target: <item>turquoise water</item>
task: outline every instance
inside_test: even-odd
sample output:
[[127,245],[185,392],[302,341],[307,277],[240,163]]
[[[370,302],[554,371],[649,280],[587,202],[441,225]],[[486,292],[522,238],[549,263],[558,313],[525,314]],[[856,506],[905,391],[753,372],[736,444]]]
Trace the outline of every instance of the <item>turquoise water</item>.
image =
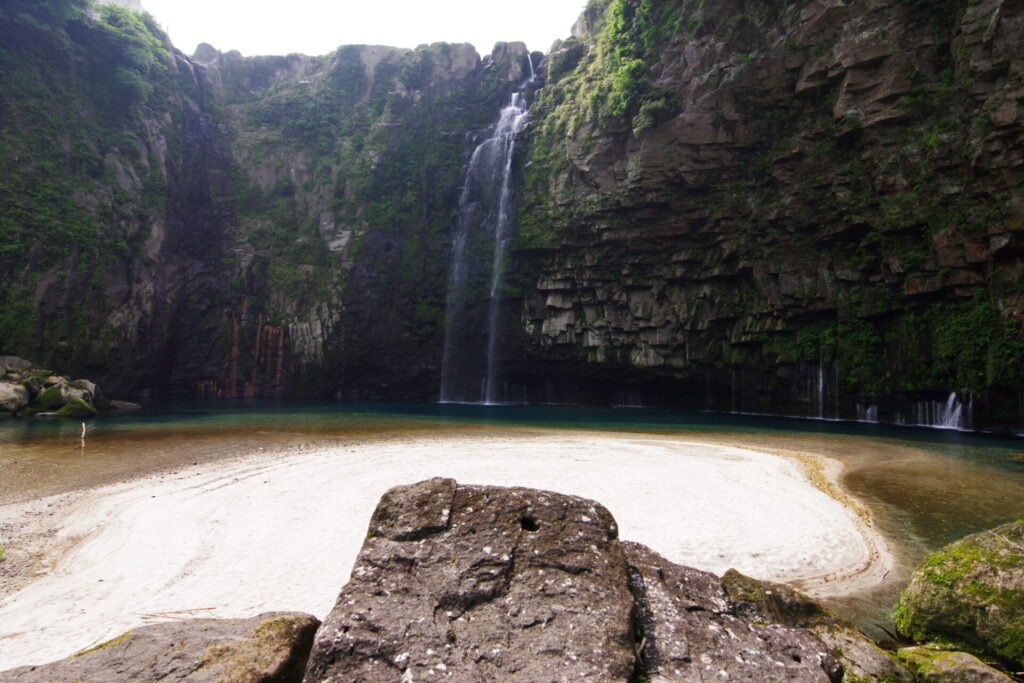
[[1024,439],[918,428],[713,413],[624,408],[589,408],[569,406],[490,406],[446,404],[238,401],[169,401],[135,413],[89,420],[83,448],[80,422],[48,419],[12,419],[0,422],[0,504],[86,486],[102,484],[166,468],[173,468],[264,450],[317,445],[339,445],[363,440],[463,434],[508,434],[554,430],[591,430],[664,434],[760,448],[818,453],[838,458],[846,464],[842,484],[869,507],[878,528],[892,541],[899,565],[883,585],[867,594],[828,603],[869,631],[887,623],[886,613],[914,567],[927,553],[958,537],[1024,517]]
[[[697,411],[680,411],[646,408],[608,408],[573,406],[497,405],[377,402],[291,402],[264,400],[208,400],[158,402],[142,410],[117,416],[102,416],[88,422],[106,430],[137,429],[176,426],[183,427],[263,423],[284,426],[308,425],[314,428],[344,428],[397,419],[424,423],[487,424],[640,431],[734,431],[740,433],[775,432],[889,438],[936,448],[940,450],[990,448],[1019,452],[1024,448],[1024,438],[1000,437],[959,431],[850,422]],[[11,419],[0,422],[0,443],[78,431],[79,422],[50,419]]]

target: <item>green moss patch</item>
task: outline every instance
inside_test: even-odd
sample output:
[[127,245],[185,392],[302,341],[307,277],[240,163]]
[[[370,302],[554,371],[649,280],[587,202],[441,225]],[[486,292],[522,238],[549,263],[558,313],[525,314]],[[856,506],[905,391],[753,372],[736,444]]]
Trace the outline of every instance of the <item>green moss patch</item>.
[[1024,667],[1024,521],[1019,521],[964,538],[930,555],[914,573],[911,583],[903,593],[894,610],[894,621],[899,632],[919,642],[939,640],[963,643],[974,651],[998,657],[1014,667]]
[[118,646],[125,642],[131,635],[134,631],[134,628],[121,635],[87,649],[83,650],[72,655],[72,658],[78,658],[93,652]]
[[947,681],[991,681],[1002,680],[1011,681],[1011,679],[969,653],[947,649],[935,644],[925,646],[900,649],[897,654],[898,660],[915,673],[917,680],[923,683],[943,683]]
[[59,387],[55,386],[44,388],[37,396],[34,407],[41,411],[49,411],[63,406],[63,395]]
[[77,399],[67,404],[57,411],[57,415],[62,417],[81,418],[94,417],[98,412],[94,406],[82,399]]

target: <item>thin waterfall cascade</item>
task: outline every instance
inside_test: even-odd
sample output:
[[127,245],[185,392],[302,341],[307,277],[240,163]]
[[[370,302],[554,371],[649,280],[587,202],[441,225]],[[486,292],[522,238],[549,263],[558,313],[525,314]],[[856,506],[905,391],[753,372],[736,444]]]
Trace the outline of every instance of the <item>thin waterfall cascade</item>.
[[[499,341],[501,336],[501,296],[507,252],[515,235],[513,208],[513,166],[517,137],[528,121],[528,107],[525,92],[535,79],[532,61],[528,56],[529,76],[511,96],[508,105],[501,110],[497,123],[488,130],[488,136],[472,151],[460,196],[457,222],[452,245],[452,259],[446,304],[445,335],[442,359],[440,400],[444,402],[499,403],[506,399],[508,389],[498,376]],[[486,311],[480,311],[480,300],[486,291]]]
[[858,403],[856,406],[857,421],[865,423],[879,423],[879,410],[877,405]]
[[618,393],[617,400],[612,407],[621,408],[645,408],[642,391],[623,391]]
[[826,363],[824,359],[819,359],[817,365],[812,374],[808,379],[808,410],[807,417],[822,419],[839,419],[841,410],[840,403],[840,379],[838,362]]
[[901,411],[897,413],[896,420],[897,424],[959,430],[969,430],[973,428],[973,400],[969,393],[964,401],[956,392],[952,392],[944,402],[940,400],[923,400],[915,402],[909,412]]

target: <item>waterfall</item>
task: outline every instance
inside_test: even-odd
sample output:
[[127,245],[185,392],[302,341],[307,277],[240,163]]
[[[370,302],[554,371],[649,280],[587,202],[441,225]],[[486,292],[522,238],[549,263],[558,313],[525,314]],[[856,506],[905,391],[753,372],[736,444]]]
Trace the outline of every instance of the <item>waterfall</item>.
[[966,402],[962,401],[956,392],[951,392],[945,402],[938,400],[921,400],[913,404],[913,417],[909,419],[902,411],[896,414],[896,424],[930,427],[942,429],[969,430],[973,428],[973,398],[968,393]]
[[819,358],[817,373],[817,397],[818,417],[822,419],[826,417],[825,409],[826,403],[826,376],[823,358]]
[[[823,419],[839,419],[839,371],[838,362],[826,364],[823,357],[819,357],[816,368],[807,379],[808,405],[806,416],[810,418]],[[834,400],[833,406],[829,406],[829,400],[830,391]]]
[[961,428],[963,420],[963,407],[961,403],[958,399],[955,392],[949,395],[945,405],[938,416],[937,426],[949,429],[957,429]]
[[857,417],[857,422],[872,423],[879,423],[878,412],[878,406],[873,404],[868,404],[858,403],[856,407]]
[[[516,137],[526,125],[528,110],[524,91],[533,81],[535,76],[531,58],[527,56],[529,76],[511,96],[509,104],[501,110],[498,121],[489,131],[489,135],[474,150],[469,161],[459,201],[458,216],[452,248],[452,260],[446,305],[445,334],[442,361],[440,401],[445,402],[475,402],[496,403],[502,400],[507,392],[501,390],[498,374],[499,341],[501,334],[501,294],[507,250],[515,234],[512,210],[513,163]],[[485,278],[489,281],[486,320],[486,340],[482,345],[478,330],[483,326],[474,309],[474,296],[480,289],[475,286]],[[489,276],[480,271],[480,265],[487,265],[482,244],[493,243]],[[482,346],[484,350],[483,359],[478,352]]]

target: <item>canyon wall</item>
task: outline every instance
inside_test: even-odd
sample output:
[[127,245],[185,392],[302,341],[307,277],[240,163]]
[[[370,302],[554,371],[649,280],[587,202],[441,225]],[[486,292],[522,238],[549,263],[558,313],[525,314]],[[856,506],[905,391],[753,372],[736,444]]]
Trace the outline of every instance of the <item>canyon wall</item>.
[[192,59],[176,51],[152,19],[111,5],[89,15],[80,0],[55,0],[52,5],[15,7],[0,13],[4,129],[0,235],[0,347],[102,382],[112,391],[223,396],[427,396],[439,372],[451,222],[469,149],[529,66],[523,44],[500,45],[484,60],[472,46],[438,44],[409,50],[372,46],[346,46],[327,56],[244,57],[202,45]]
[[203,46],[190,58],[176,51],[152,19],[112,5],[88,15],[81,0],[11,1],[0,12],[0,185],[0,352],[26,356],[62,372],[95,377],[111,391],[224,396],[296,396],[434,399],[440,382],[446,291],[460,189],[470,154],[534,62],[540,74],[515,169],[518,234],[500,297],[507,324],[499,348],[504,397],[511,400],[661,403],[701,408],[916,422],[956,408],[957,426],[1019,429],[1024,409],[1024,128],[1024,4],[1018,0],[903,0],[754,2],[745,0],[592,0],[569,37],[543,58],[512,42],[481,58],[472,46],[439,44],[412,49],[348,45],[324,56],[245,57]]
[[833,417],[871,416],[913,422],[922,402],[971,393],[976,417],[987,424],[1018,421],[1024,374],[1024,269],[1024,134],[1021,101],[1024,96],[1024,3],[998,1],[929,3],[904,1],[758,3],[735,0],[660,3],[592,2],[574,33],[547,58],[547,82],[534,105],[532,149],[520,204],[521,362],[513,376],[542,394],[559,395],[550,377],[568,374],[585,394],[604,390],[609,399],[638,393],[695,407]]

